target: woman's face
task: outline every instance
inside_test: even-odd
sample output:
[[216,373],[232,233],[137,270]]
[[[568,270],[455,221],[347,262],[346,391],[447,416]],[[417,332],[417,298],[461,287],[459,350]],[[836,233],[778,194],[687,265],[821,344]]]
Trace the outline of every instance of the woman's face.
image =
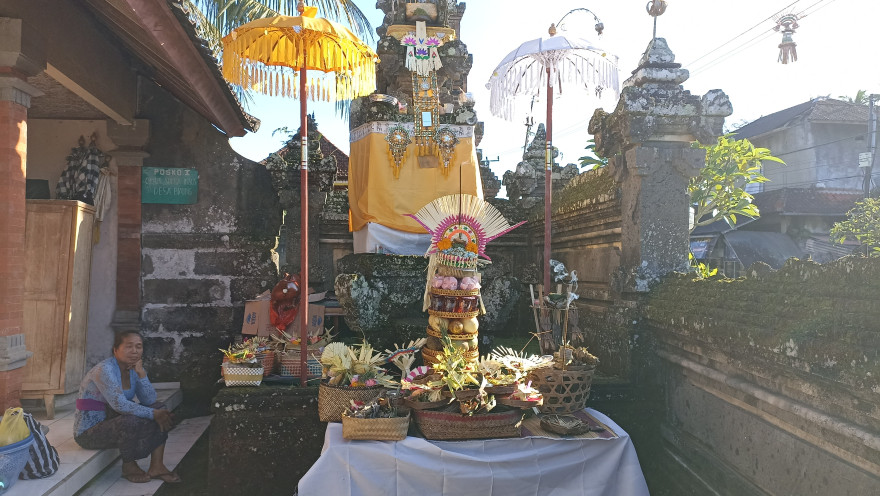
[[129,368],[133,367],[142,357],[143,351],[143,345],[142,340],[139,335],[132,334],[126,336],[118,348],[114,349],[114,357],[121,363],[128,365]]

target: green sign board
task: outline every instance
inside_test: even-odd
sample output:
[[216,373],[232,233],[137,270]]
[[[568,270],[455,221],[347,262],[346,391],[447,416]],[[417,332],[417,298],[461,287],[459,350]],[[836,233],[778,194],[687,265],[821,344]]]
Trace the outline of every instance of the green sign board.
[[178,168],[142,167],[141,203],[168,204],[196,204],[198,197],[198,173],[196,169]]

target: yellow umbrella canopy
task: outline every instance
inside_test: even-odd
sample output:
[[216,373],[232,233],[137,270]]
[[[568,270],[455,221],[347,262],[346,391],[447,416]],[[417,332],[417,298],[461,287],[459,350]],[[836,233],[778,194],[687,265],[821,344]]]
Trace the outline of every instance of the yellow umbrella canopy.
[[231,83],[272,96],[297,97],[297,79],[300,69],[313,70],[335,74],[333,80],[315,79],[307,87],[307,97],[312,100],[332,101],[352,99],[375,92],[375,65],[379,57],[369,46],[363,43],[346,27],[323,18],[315,18],[316,9],[307,7],[302,16],[279,16],[252,21],[237,28],[222,39],[223,48],[222,63],[224,77]]

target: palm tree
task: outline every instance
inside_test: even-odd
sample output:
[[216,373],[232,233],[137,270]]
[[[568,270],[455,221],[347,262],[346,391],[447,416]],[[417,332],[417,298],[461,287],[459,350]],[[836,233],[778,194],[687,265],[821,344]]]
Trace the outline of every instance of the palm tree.
[[[180,0],[196,24],[198,34],[207,41],[214,54],[219,57],[221,50],[221,38],[237,27],[253,20],[280,15],[297,15],[298,0]],[[356,35],[373,40],[372,29],[366,16],[357,6],[354,0],[312,0],[309,4],[314,4],[327,17],[334,20],[347,21]]]
[[851,103],[862,105],[867,105],[869,102],[869,98],[866,90],[858,90],[854,98],[843,95],[839,96],[838,98],[843,101]]

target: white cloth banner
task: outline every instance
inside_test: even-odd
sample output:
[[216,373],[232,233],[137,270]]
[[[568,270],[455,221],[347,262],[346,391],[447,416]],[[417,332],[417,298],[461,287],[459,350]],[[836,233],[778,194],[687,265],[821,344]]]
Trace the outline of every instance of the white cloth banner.
[[633,445],[628,435],[609,418],[594,410],[586,409],[589,413],[616,433],[619,437],[611,439],[557,439],[538,437],[461,441],[433,441],[412,437],[397,442],[344,440],[340,423],[328,423],[321,457],[299,482],[298,496],[413,496],[445,495],[452,496],[472,495],[489,496],[571,496],[578,495],[601,496],[645,496],[649,494]]
[[380,253],[400,255],[413,255],[424,256],[430,245],[432,235],[406,232],[394,229],[375,223],[368,223],[365,227],[358,231],[353,232],[354,253]]

